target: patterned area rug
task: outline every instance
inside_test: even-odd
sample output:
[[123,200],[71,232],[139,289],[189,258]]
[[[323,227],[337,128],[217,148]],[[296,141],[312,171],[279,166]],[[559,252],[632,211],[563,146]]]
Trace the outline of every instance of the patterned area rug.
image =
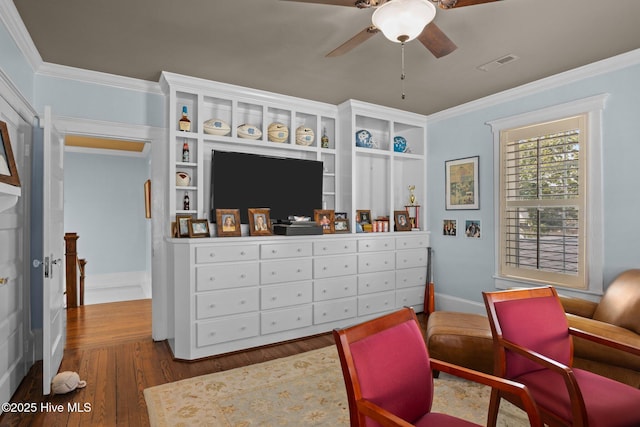
[[[267,362],[179,381],[145,389],[144,394],[148,409],[151,426],[219,426],[223,427],[276,426],[349,426],[348,404],[336,347],[329,347]],[[433,407],[434,412],[449,413],[485,426],[490,391],[488,387],[448,377],[435,380],[436,396]],[[498,425],[504,427],[529,426],[525,413],[507,402],[502,402]]]

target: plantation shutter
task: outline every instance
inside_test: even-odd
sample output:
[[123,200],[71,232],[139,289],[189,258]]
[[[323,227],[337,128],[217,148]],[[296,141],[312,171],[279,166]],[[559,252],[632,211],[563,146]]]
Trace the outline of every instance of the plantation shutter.
[[506,276],[552,284],[582,288],[586,286],[584,255],[586,198],[586,114],[556,121],[502,131],[500,141],[501,177],[500,181],[501,197],[500,220],[501,240],[501,273]]

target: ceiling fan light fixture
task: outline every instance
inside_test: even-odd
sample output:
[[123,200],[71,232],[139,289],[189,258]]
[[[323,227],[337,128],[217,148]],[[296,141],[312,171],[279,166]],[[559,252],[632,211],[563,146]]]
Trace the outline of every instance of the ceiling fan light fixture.
[[372,17],[372,22],[374,26],[381,30],[387,39],[397,43],[403,43],[414,39],[420,35],[426,25],[434,19],[436,12],[435,6],[429,0],[391,0],[376,9]]

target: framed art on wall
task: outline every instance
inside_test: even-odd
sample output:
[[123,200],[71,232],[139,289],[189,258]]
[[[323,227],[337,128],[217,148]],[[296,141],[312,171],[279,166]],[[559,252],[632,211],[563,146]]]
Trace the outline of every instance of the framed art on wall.
[[249,208],[248,212],[250,235],[272,235],[270,216],[270,209],[266,208]]
[[239,209],[216,209],[216,224],[217,236],[222,237],[241,236],[240,214]]
[[16,165],[10,141],[7,125],[5,122],[0,121],[0,182],[15,186],[20,188],[20,182]]
[[479,156],[445,161],[445,194],[446,210],[467,209],[471,210],[479,208]]

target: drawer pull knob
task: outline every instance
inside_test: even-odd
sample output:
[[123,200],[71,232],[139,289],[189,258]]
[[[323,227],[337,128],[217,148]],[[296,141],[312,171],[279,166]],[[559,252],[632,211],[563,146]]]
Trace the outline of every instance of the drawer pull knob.
[[344,289],[346,291],[348,291],[349,287],[347,286],[345,286]]
[[209,333],[210,336],[214,336],[217,334],[213,331]]
[[349,266],[350,265],[346,264],[345,263],[344,268],[349,268]]
[[365,287],[370,287],[370,285],[371,284],[367,283],[366,282]]
[[278,253],[277,252],[277,250],[273,249],[272,252],[274,254]]
[[241,256],[244,256],[245,254],[244,250],[243,252],[242,250],[240,253]]
[[301,321],[302,320],[300,316],[298,316],[297,319],[297,321]]
[[346,245],[345,244],[344,249],[348,249],[348,245]]
[[246,278],[246,275],[245,274],[241,274],[240,277],[242,279]]
[[299,248],[297,250],[298,253],[302,252],[302,250],[303,249]]
[[210,276],[209,280],[211,281],[215,281],[215,277],[214,276]]
[[210,308],[215,308],[215,304],[210,304]]
[[277,274],[275,273],[277,272],[273,271],[272,270],[271,275],[275,276]]
[[302,297],[302,293],[300,291],[297,295],[298,297]]
[[323,251],[327,251],[327,247],[323,247],[322,249]]
[[241,300],[240,303],[242,305],[246,303],[246,301],[245,300]]
[[325,289],[322,290],[323,293],[327,293],[327,290]]
[[276,325],[276,321],[272,321],[271,324],[272,325]]
[[213,258],[214,256],[215,258],[215,253],[210,253],[209,256]]
[[302,270],[301,269],[297,269],[297,271],[299,274]]
[[368,305],[367,303],[366,308],[369,309],[370,307],[369,303]]
[[276,296],[272,296],[271,300],[274,301],[278,298]]
[[324,266],[323,269],[324,270],[326,271],[327,270],[327,266]]
[[241,326],[240,329],[241,330],[243,331],[246,330],[246,326]]
[[345,308],[344,311],[346,313],[350,310],[347,308]]

